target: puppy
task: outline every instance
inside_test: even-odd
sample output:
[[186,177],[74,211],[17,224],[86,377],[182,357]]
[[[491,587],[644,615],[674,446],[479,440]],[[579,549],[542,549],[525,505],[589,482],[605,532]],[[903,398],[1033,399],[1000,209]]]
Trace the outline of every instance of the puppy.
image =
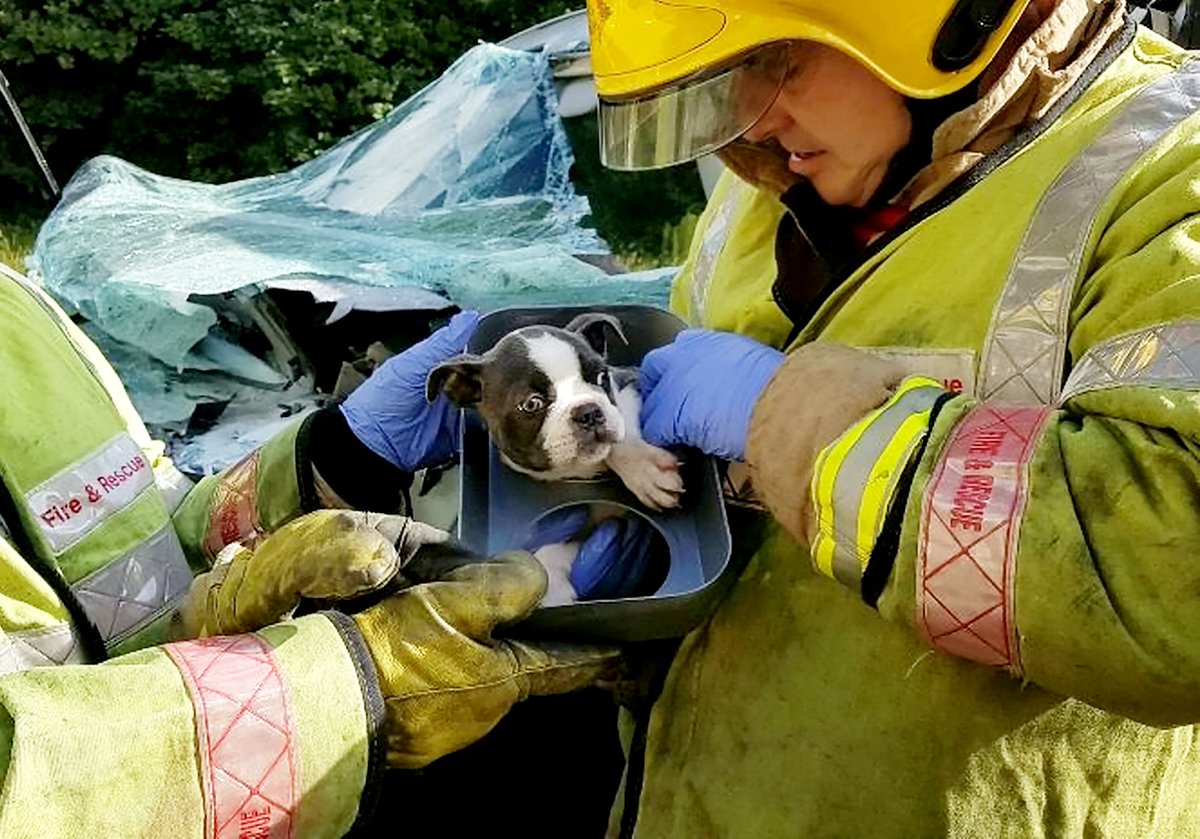
[[636,370],[610,366],[605,356],[609,334],[625,342],[619,320],[609,314],[591,313],[578,316],[564,328],[540,325],[525,327],[509,333],[484,355],[464,354],[434,367],[427,380],[427,397],[431,402],[444,392],[456,406],[478,410],[503,461],[512,468],[541,481],[589,478],[611,469],[643,504],[655,511],[679,506],[683,486],[678,461],[672,453],[644,442],[639,423],[640,402]]

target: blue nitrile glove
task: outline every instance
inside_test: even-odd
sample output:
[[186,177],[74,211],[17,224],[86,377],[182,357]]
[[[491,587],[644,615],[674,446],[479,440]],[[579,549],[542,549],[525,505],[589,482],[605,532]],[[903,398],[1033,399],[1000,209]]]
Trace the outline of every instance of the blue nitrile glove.
[[641,413],[642,433],[647,442],[661,446],[683,444],[695,447],[708,454],[731,460],[744,460],[747,437],[754,407],[763,390],[785,358],[783,353],[748,337],[732,333],[693,329],[681,332],[671,344],[653,350],[642,360],[640,382],[643,403]]
[[573,542],[586,528],[590,519],[590,509],[586,506],[576,505],[551,511],[534,523],[528,536],[521,546],[524,550],[532,552],[546,545]]
[[570,581],[580,598],[586,600],[619,598],[634,595],[650,563],[654,537],[654,528],[637,516],[630,515],[622,518],[611,518],[601,522],[582,544],[570,574]]
[[426,380],[432,367],[464,351],[481,317],[477,311],[464,311],[455,315],[448,324],[421,342],[384,362],[342,403],[341,410],[354,434],[371,450],[402,470],[412,472],[450,460],[458,450],[461,413],[442,393],[432,404],[426,400]]
[[521,547],[533,552],[547,545],[582,541],[568,579],[580,600],[606,599],[630,596],[635,593],[649,566],[653,551],[655,531],[652,525],[635,515],[605,519],[588,532],[590,515],[587,507],[573,506],[551,512],[538,521]]

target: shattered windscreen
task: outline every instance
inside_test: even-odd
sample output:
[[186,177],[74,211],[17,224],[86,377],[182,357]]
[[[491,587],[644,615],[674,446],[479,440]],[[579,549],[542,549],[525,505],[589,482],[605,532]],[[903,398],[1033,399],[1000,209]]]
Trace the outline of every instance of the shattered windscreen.
[[[290,172],[220,185],[202,184],[158,176],[111,156],[94,158],[79,169],[64,190],[62,200],[41,229],[29,268],[53,295],[88,321],[90,333],[110,352],[150,425],[179,426],[188,400],[259,398],[245,389],[295,390],[296,381],[218,333],[216,313],[205,297],[277,289],[307,292],[316,300],[335,304],[331,320],[349,311],[443,310],[450,306],[488,310],[513,305],[615,303],[665,304],[671,270],[612,275],[597,267],[609,253],[605,242],[586,223],[590,207],[568,179],[573,156],[558,114],[548,55],[482,44],[467,52],[442,77],[383,118]],[[226,455],[196,466],[221,468]]]

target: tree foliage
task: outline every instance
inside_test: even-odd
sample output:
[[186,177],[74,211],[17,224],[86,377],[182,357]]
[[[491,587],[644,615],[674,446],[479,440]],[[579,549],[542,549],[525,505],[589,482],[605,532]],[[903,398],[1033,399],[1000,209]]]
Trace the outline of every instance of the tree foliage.
[[594,114],[565,120],[565,126],[576,157],[572,180],[577,190],[588,196],[592,211],[592,222],[629,269],[682,263],[687,254],[693,229],[705,204],[705,196],[697,169],[691,165],[641,172],[615,172],[604,168],[599,160],[597,123]]

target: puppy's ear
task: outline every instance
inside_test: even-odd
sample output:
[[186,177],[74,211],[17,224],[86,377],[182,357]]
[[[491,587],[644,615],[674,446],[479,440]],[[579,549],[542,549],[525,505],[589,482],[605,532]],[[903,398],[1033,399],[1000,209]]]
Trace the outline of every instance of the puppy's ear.
[[482,397],[482,380],[483,358],[464,353],[436,366],[429,372],[426,385],[426,396],[429,403],[435,401],[440,393],[446,393],[451,402],[460,407],[469,407],[478,403]]
[[608,341],[611,336],[618,339],[624,344],[628,345],[628,341],[624,334],[619,319],[612,315],[601,313],[585,313],[574,318],[564,327],[567,331],[579,334],[598,353],[603,356],[607,356]]

